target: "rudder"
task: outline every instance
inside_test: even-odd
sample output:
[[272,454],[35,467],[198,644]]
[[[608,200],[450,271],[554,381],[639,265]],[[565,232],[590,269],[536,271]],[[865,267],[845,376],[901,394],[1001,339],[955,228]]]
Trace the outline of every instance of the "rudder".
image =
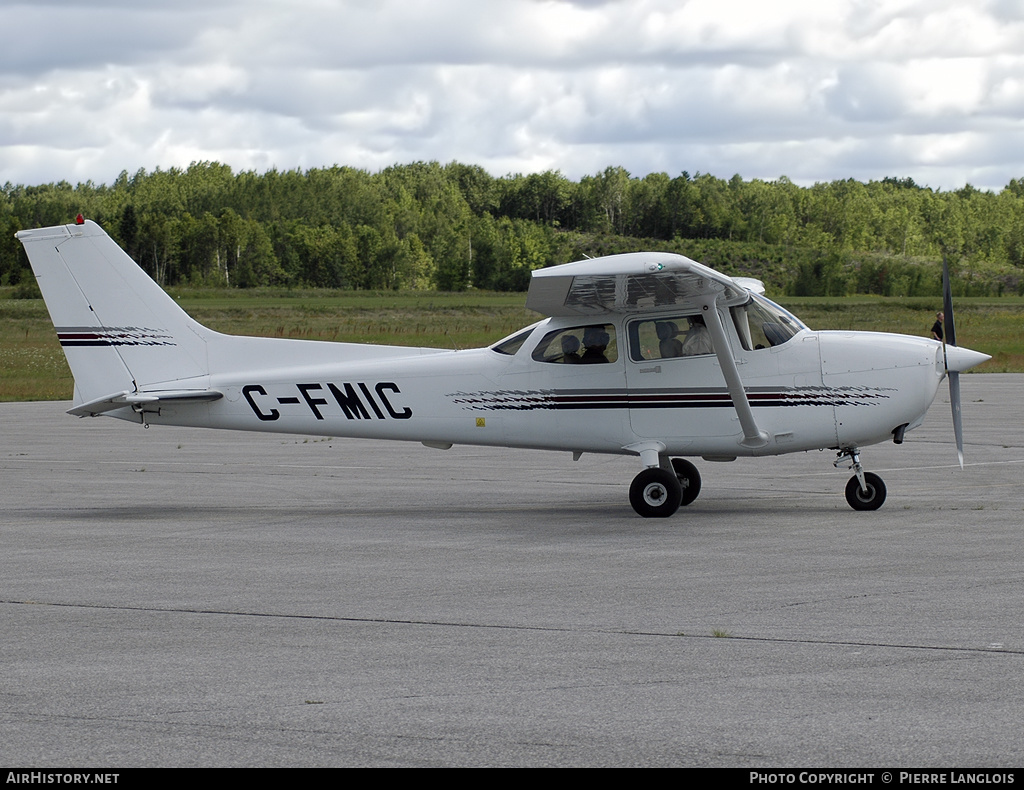
[[204,387],[208,370],[206,344],[212,333],[193,320],[93,221],[78,225],[65,225],[19,232],[15,234],[24,246],[75,381],[75,403],[80,404],[119,391],[138,391],[145,387],[188,389]]

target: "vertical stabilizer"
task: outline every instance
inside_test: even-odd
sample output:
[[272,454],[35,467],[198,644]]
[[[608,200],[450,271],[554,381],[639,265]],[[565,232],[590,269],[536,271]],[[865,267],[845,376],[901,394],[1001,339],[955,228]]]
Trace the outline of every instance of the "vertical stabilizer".
[[94,222],[23,231],[16,234],[24,246],[75,380],[75,403],[87,402],[117,391],[138,391],[148,386],[189,388],[205,386],[202,380],[208,373],[206,341],[213,334],[193,320]]

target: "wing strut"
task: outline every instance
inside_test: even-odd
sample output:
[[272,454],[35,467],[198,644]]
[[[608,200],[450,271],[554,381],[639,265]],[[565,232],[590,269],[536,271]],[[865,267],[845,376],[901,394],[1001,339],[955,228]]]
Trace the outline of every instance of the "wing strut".
[[744,435],[741,445],[748,448],[764,447],[768,442],[768,434],[758,428],[737,367],[736,362],[717,308],[715,295],[712,295],[710,301],[703,304],[702,309],[706,325],[711,335],[714,349],[726,381],[728,391],[735,407]]

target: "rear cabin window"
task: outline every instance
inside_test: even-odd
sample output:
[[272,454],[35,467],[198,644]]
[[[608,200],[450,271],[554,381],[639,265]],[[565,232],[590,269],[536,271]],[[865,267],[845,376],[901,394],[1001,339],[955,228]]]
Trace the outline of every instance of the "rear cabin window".
[[617,342],[614,324],[593,324],[556,330],[549,333],[542,339],[533,353],[533,359],[540,362],[562,364],[599,364],[615,362],[617,358]]

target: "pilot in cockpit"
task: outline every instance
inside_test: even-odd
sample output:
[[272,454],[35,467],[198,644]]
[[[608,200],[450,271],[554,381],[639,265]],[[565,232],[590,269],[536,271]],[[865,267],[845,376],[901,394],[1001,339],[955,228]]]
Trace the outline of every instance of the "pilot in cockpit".
[[580,346],[580,340],[575,336],[570,334],[562,335],[561,342],[562,353],[561,362],[569,364],[577,364],[582,361],[578,353]]
[[597,363],[608,363],[609,361],[605,354],[610,338],[608,332],[601,326],[592,326],[585,329],[583,338],[584,352],[581,358],[581,362],[590,364]]
[[690,327],[682,346],[682,354],[688,356],[715,353],[711,337],[702,314],[688,317]]

